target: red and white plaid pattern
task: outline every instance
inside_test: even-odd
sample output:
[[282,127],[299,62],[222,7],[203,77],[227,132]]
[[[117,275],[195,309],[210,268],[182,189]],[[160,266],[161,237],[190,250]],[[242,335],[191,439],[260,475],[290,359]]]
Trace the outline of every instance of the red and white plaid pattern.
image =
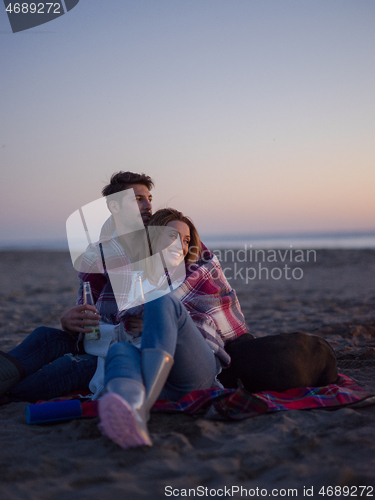
[[[230,358],[224,347],[226,342],[238,337],[248,331],[245,322],[236,294],[225,277],[217,257],[205,249],[202,258],[195,264],[187,264],[186,271],[187,276],[183,283],[172,292],[184,304],[196,325],[214,352],[226,367],[230,364]],[[103,320],[113,324],[121,321],[125,324],[129,315],[142,313],[142,306],[135,307],[130,309],[129,293],[131,285],[131,276],[132,266],[123,249],[116,239],[102,240],[106,270],[103,266],[99,245],[91,245],[84,255],[81,268],[86,272],[79,272],[80,285],[85,281],[90,281],[96,307]],[[115,285],[117,301],[121,304],[127,304],[127,309],[118,311],[116,302],[108,274],[108,269],[111,281],[115,275],[118,280]],[[82,303],[81,286],[77,303]]]
[[201,332],[226,367],[230,362],[230,358],[224,349],[225,343],[238,337],[244,333],[248,332],[236,293],[225,277],[216,255],[211,255],[210,259],[202,264],[190,265],[190,271],[192,271],[180,287],[172,293],[184,304],[193,320]]

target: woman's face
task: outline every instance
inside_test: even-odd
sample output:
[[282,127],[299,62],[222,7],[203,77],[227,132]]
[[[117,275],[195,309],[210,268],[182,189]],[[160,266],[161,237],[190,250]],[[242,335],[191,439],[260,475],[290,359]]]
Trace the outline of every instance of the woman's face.
[[167,265],[174,267],[178,266],[184,259],[188,252],[190,240],[190,230],[187,224],[179,220],[175,220],[168,223],[165,227],[157,243],[155,251],[159,252],[162,251]]

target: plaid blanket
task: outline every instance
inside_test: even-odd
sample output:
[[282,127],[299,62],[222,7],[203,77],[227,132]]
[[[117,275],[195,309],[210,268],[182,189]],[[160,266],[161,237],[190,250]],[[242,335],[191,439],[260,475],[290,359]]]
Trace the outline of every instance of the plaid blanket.
[[[247,332],[244,318],[236,294],[225,277],[217,257],[209,252],[204,248],[201,258],[197,263],[186,265],[186,279],[179,287],[172,292],[185,306],[201,333],[224,366],[228,366],[230,362],[230,357],[224,348],[225,343]],[[133,307],[130,298],[132,266],[122,247],[116,238],[102,239],[100,244],[91,245],[84,255],[81,265],[82,270],[79,274],[80,286],[77,303],[83,303],[82,290],[84,281],[90,281],[93,294],[94,301],[103,321],[113,324],[122,322],[125,326],[130,315],[140,315],[143,311],[143,306]],[[114,285],[116,292],[116,300],[111,285],[111,280]],[[139,300],[135,300],[134,305],[139,304]]]
[[[176,402],[164,400],[158,400],[154,405],[151,411],[160,412],[182,412],[192,415],[201,415],[207,418],[239,420],[253,417],[266,413],[291,410],[326,409],[337,409],[347,405],[367,406],[375,404],[375,396],[362,388],[352,379],[344,375],[340,374],[336,383],[323,387],[307,387],[292,389],[279,393],[270,391],[251,394],[241,388],[233,389],[208,389],[193,391]],[[98,401],[81,402],[82,412],[82,417],[93,417],[98,416]],[[86,394],[72,394],[64,398],[58,398],[62,403],[68,399],[77,398],[85,399]],[[38,403],[48,403],[43,400]]]
[[206,416],[211,418],[242,419],[256,416],[263,413],[287,410],[326,409],[331,409],[356,403],[367,400],[369,404],[375,404],[374,395],[366,391],[350,378],[344,375],[340,374],[336,383],[321,387],[307,387],[290,389],[281,393],[270,391],[253,394],[246,392],[243,388],[233,389],[210,389],[194,391],[182,398],[177,402],[162,400],[156,401],[152,411],[175,412],[184,412],[190,414],[196,414],[206,410]]
[[[94,301],[102,320],[110,324],[115,324],[119,322],[118,317],[118,307],[111,283],[109,272],[114,278],[116,282],[116,295],[120,298],[120,302],[125,303],[129,302],[129,296],[131,285],[132,265],[130,259],[126,256],[123,248],[116,237],[111,236],[103,237],[96,243],[90,245],[82,256],[82,260],[80,264],[80,271],[78,275],[79,283],[78,295],[76,304],[83,304],[83,282],[90,282],[92,292]],[[186,266],[186,277],[189,277],[196,269],[200,265],[210,260],[212,255],[202,242],[202,252],[200,256],[199,264],[190,264]]]
[[248,332],[236,293],[226,279],[216,255],[211,255],[210,259],[201,264],[190,264],[191,273],[180,286],[173,293],[185,306],[196,325],[210,346],[225,366],[230,365],[230,357],[224,349],[225,343],[238,337],[244,333]]

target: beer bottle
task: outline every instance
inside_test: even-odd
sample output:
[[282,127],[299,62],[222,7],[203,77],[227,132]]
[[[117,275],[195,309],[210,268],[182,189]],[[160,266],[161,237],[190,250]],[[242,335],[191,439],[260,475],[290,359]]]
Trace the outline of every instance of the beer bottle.
[[[84,304],[95,305],[93,300],[90,282],[84,282],[84,287],[83,291],[84,299]],[[85,333],[85,339],[88,340],[99,340],[100,338],[100,330],[99,326],[87,326],[84,328],[91,328],[94,330],[91,332]]]

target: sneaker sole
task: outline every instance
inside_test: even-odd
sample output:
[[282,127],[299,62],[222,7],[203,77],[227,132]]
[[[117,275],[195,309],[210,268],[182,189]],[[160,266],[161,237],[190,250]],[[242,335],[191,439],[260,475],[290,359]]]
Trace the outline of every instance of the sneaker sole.
[[99,427],[102,433],[121,447],[125,449],[144,445],[148,446],[152,445],[151,441],[146,429],[144,429],[140,421],[138,420],[134,410],[122,397],[115,393],[107,393],[99,402],[99,416],[101,421]]

